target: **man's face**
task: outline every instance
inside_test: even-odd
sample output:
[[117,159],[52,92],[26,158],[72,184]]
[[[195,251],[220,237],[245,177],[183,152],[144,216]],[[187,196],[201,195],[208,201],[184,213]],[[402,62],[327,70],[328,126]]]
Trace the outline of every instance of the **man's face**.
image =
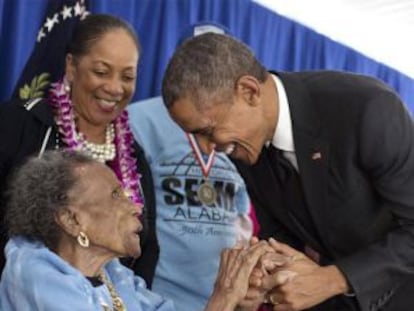
[[202,108],[198,108],[193,100],[188,96],[176,101],[169,110],[169,112],[174,121],[185,131],[194,134],[203,152],[209,154],[213,149],[224,152],[232,158],[240,160],[248,164],[254,164],[257,160],[263,146],[266,140],[266,125],[261,105],[254,105],[249,102],[242,96],[235,95],[229,101],[218,103],[206,103]]

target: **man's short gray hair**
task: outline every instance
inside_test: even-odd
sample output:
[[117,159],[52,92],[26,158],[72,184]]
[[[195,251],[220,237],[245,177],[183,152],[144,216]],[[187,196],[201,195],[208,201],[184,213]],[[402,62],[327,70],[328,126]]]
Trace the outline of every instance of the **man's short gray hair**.
[[187,40],[178,48],[169,62],[163,80],[162,89],[162,93],[165,105],[169,108],[178,100],[187,97],[196,102],[199,108],[208,100],[216,99],[223,100],[229,99],[233,94],[238,79],[244,75],[250,75],[256,78],[261,82],[265,81],[268,75],[267,71],[261,63],[257,60],[247,45],[229,36],[215,33],[206,33]]

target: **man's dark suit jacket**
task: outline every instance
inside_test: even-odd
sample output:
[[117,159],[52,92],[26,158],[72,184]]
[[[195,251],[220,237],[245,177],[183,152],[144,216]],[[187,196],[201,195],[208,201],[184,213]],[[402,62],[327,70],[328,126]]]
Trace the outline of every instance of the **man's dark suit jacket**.
[[261,226],[261,238],[276,237],[300,249],[306,244],[318,251],[322,256],[322,265],[335,264],[345,275],[357,297],[338,296],[311,310],[376,310],[403,311],[414,310],[414,128],[412,119],[395,93],[382,83],[371,78],[358,75],[335,72],[309,72],[305,73],[277,73],[286,89],[291,115],[295,150],[306,202],[312,223],[317,235],[310,233],[280,200],[269,160],[264,147],[257,163],[250,167],[234,161],[245,180]]

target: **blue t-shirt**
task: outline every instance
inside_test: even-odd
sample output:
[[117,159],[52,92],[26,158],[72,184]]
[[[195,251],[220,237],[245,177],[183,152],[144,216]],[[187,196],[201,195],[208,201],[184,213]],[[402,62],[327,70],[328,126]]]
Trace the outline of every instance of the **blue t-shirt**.
[[[6,255],[6,263],[0,283],[0,310],[5,311],[27,310],[34,311],[49,311],[53,310],[66,311],[102,311],[105,305],[112,309],[112,302],[108,288],[103,284],[99,286],[93,286],[89,280],[78,270],[69,264],[55,253],[51,251],[42,243],[38,241],[30,241],[23,237],[13,237],[7,244],[5,249]],[[146,289],[144,280],[135,276],[132,271],[120,264],[119,259],[114,259],[104,266],[104,271],[124,303],[127,310],[140,311],[174,311],[173,303]]]
[[249,199],[244,182],[233,164],[224,153],[216,153],[212,168],[208,176],[209,183],[215,187],[217,194],[216,203],[211,206],[202,205],[197,195],[197,189],[203,181],[203,174],[186,135],[170,117],[160,96],[133,104],[128,107],[131,126],[135,138],[144,149],[153,174],[156,199],[157,216],[156,221],[157,236],[160,247],[160,256],[156,269],[152,289],[163,296],[173,300],[178,311],[200,311],[204,308],[213,288],[217,273],[222,249],[234,246],[237,240],[245,240],[251,238],[252,226],[249,216]]

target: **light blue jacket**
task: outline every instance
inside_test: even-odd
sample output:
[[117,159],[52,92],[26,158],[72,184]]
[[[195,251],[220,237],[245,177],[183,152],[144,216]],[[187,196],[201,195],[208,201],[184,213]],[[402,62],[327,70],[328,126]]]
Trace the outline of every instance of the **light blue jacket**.
[[[0,310],[5,311],[91,311],[103,311],[103,304],[112,306],[111,299],[107,287],[103,285],[95,287],[77,270],[56,254],[48,249],[42,242],[32,241],[22,237],[14,237],[8,243],[5,250],[6,254],[6,265],[0,283]],[[120,264],[118,259],[114,259],[107,264],[104,269],[108,277],[112,282],[125,304],[128,311],[174,311],[173,303],[146,289],[144,280],[133,275],[132,271]]]

